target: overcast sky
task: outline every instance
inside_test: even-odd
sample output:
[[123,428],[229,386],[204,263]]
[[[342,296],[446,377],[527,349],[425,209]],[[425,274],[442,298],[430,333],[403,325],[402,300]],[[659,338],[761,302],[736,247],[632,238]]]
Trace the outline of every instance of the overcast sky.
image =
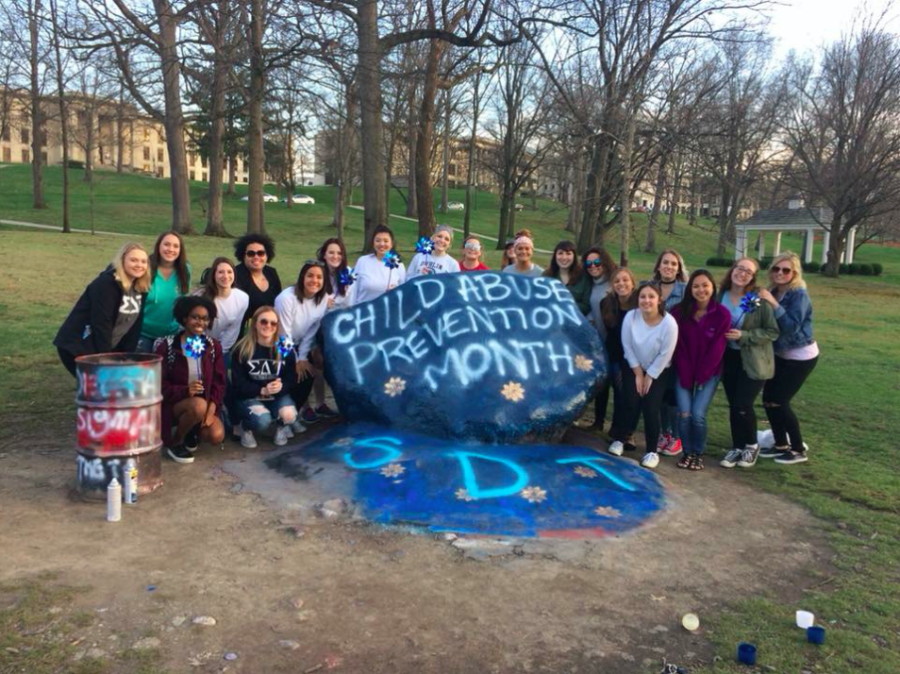
[[[848,31],[855,17],[866,7],[879,11],[891,4],[890,0],[784,0],[784,5],[771,10],[772,20],[770,26],[770,31],[777,41],[775,55],[781,58],[793,49],[799,52],[814,51],[821,45],[838,39],[843,31]],[[896,17],[887,26],[893,31],[900,31],[900,21]],[[890,14],[894,17],[900,16],[900,12],[896,6]]]

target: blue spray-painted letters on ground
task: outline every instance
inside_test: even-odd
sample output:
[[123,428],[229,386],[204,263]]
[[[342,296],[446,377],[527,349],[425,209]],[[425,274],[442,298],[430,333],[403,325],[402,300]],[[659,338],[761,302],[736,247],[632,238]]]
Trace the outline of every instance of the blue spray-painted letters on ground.
[[328,498],[341,496],[353,502],[364,518],[386,524],[409,524],[437,531],[535,537],[593,538],[625,532],[643,524],[664,507],[665,497],[656,475],[630,462],[602,455],[583,447],[535,445],[463,445],[367,424],[356,424],[334,428],[319,439],[268,460],[269,465],[293,477],[302,476],[309,491],[328,492]]
[[497,442],[557,439],[579,414],[607,372],[606,352],[594,329],[587,323],[565,286],[553,279],[480,272],[419,277],[373,300],[326,316],[323,327],[328,378],[341,411],[349,421],[370,421],[440,437]]

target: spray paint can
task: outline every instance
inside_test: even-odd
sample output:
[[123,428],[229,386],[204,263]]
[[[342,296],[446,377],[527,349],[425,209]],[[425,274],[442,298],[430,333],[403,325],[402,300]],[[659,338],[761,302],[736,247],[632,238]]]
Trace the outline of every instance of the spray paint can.
[[114,476],[107,488],[107,522],[117,522],[121,520],[122,487]]
[[135,459],[131,458],[126,461],[124,472],[124,504],[136,504],[138,499],[138,469]]

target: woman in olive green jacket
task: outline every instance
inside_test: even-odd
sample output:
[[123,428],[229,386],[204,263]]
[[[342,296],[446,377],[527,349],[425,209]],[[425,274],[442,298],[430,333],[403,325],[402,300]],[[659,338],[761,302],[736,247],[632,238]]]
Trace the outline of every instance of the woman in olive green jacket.
[[570,241],[560,241],[555,248],[548,269],[544,271],[543,276],[557,279],[568,288],[581,312],[587,316],[590,311],[590,297],[592,282],[589,276],[585,272],[578,258],[574,244]]
[[722,282],[719,300],[732,314],[732,329],[725,334],[728,345],[724,356],[722,381],[729,404],[733,447],[719,464],[729,469],[735,466],[746,468],[754,466],[760,453],[757,438],[757,422],[754,404],[766,381],[774,376],[774,355],[773,344],[779,335],[778,324],[771,306],[766,302],[761,301],[757,293],[756,276],[759,269],[758,263],[750,258],[741,258],[732,265]]

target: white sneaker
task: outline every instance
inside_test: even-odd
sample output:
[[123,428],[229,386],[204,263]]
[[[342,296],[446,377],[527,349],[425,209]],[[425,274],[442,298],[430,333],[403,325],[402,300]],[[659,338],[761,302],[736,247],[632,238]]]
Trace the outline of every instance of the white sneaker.
[[274,444],[277,446],[285,446],[289,440],[287,433],[288,429],[284,425],[279,425],[276,429],[274,440]]
[[652,451],[645,454],[641,461],[641,465],[646,468],[651,469],[658,467],[659,462],[659,453]]
[[294,437],[294,433],[290,425],[285,425],[283,427],[285,431],[286,439],[290,439]]
[[306,432],[307,428],[298,418],[289,426],[294,434],[300,434]]
[[257,448],[257,442],[252,431],[241,428],[241,445],[246,448],[251,449]]
[[743,457],[743,449],[732,449],[727,452],[724,458],[720,461],[720,465],[725,468],[734,468]]
[[624,449],[624,444],[620,441],[615,441],[608,446],[608,452],[616,456],[622,456]]

